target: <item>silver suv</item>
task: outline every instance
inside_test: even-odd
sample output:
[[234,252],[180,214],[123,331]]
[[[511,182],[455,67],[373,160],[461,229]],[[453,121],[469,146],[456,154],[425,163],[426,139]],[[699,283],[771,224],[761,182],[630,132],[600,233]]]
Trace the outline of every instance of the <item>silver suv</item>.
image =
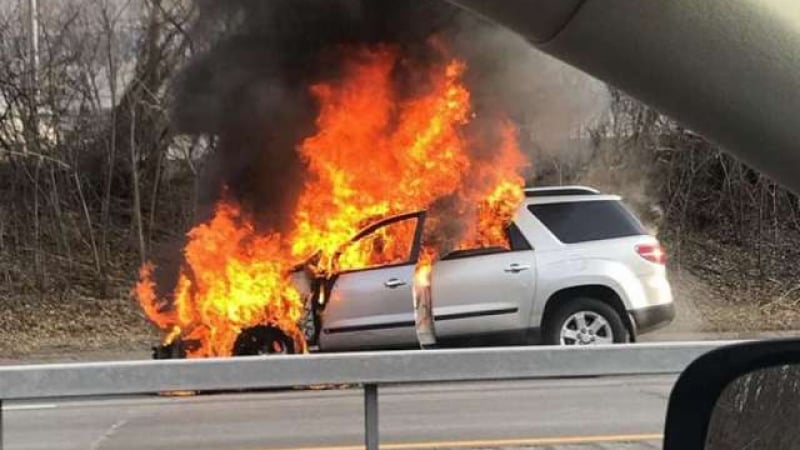
[[427,345],[542,343],[560,345],[592,345],[634,341],[637,335],[669,323],[675,315],[672,296],[665,269],[665,255],[659,243],[623,204],[619,196],[603,195],[594,189],[579,186],[526,189],[526,197],[507,231],[508,249],[499,247],[457,251],[445,256],[433,265],[429,295],[432,305],[430,329],[420,334],[420,321],[414,287],[415,264],[419,255],[424,212],[406,214],[385,219],[366,228],[353,239],[353,244],[388,227],[413,225],[419,229],[408,244],[409,253],[389,264],[340,273],[326,280],[316,280],[298,271],[294,282],[307,295],[315,309],[310,340],[321,351],[408,347]]

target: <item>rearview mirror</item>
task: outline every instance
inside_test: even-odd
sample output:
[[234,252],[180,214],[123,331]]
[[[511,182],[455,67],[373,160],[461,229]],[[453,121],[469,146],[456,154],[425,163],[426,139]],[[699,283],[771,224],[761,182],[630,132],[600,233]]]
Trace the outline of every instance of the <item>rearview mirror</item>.
[[752,342],[727,346],[713,351],[697,359],[681,374],[670,396],[664,438],[664,450],[723,450],[754,449],[787,450],[800,448],[800,339]]
[[709,424],[705,449],[710,450],[749,449],[797,449],[800,445],[800,364],[768,367],[750,372],[735,379],[724,388],[713,409]]

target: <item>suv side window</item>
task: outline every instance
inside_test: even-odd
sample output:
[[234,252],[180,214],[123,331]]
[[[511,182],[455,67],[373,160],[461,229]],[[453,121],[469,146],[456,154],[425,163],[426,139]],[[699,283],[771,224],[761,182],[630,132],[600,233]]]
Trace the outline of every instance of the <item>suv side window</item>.
[[516,224],[512,222],[506,229],[506,233],[508,241],[510,248],[510,250],[515,251],[532,250],[532,247],[519,229]]
[[647,234],[646,230],[638,220],[620,201],[614,200],[568,202],[558,203],[536,204],[528,206],[529,211],[541,221],[561,242],[569,244],[595,240],[609,239]]

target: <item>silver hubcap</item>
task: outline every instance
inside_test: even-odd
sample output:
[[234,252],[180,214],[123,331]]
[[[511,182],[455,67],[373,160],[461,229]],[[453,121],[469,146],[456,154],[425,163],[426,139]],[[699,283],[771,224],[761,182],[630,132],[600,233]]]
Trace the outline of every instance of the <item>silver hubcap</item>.
[[608,321],[600,314],[590,311],[578,311],[567,318],[562,327],[560,334],[560,341],[561,345],[589,345],[612,344],[614,341],[613,331]]

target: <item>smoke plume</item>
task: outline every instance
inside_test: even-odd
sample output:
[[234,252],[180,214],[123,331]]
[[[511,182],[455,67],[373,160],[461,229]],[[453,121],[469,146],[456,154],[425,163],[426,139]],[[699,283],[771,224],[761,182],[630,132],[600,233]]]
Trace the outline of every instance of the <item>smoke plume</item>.
[[[518,36],[474,17],[450,4],[434,0],[275,0],[267,2],[254,0],[197,0],[199,13],[192,32],[201,53],[184,69],[174,84],[173,120],[179,131],[187,133],[208,133],[218,136],[218,145],[207,170],[204,197],[209,206],[218,196],[222,185],[249,210],[255,214],[261,226],[283,230],[288,224],[288,214],[303,180],[302,166],[294,147],[314,130],[315,104],[308,91],[309,84],[336,76],[340,68],[338,49],[348,45],[392,44],[401,47],[403,54],[420,59],[436,57],[428,41],[434,36],[468,64],[467,81],[471,90],[476,117],[471,126],[473,135],[482,135],[480,118],[501,110],[518,126],[522,148],[531,155],[556,152],[576,128],[605,108],[605,92],[600,83],[531,48]],[[398,67],[397,82],[408,89],[418,89],[413,73],[405,73]],[[491,158],[491,136],[482,136],[487,145],[473,146],[477,158]]]

